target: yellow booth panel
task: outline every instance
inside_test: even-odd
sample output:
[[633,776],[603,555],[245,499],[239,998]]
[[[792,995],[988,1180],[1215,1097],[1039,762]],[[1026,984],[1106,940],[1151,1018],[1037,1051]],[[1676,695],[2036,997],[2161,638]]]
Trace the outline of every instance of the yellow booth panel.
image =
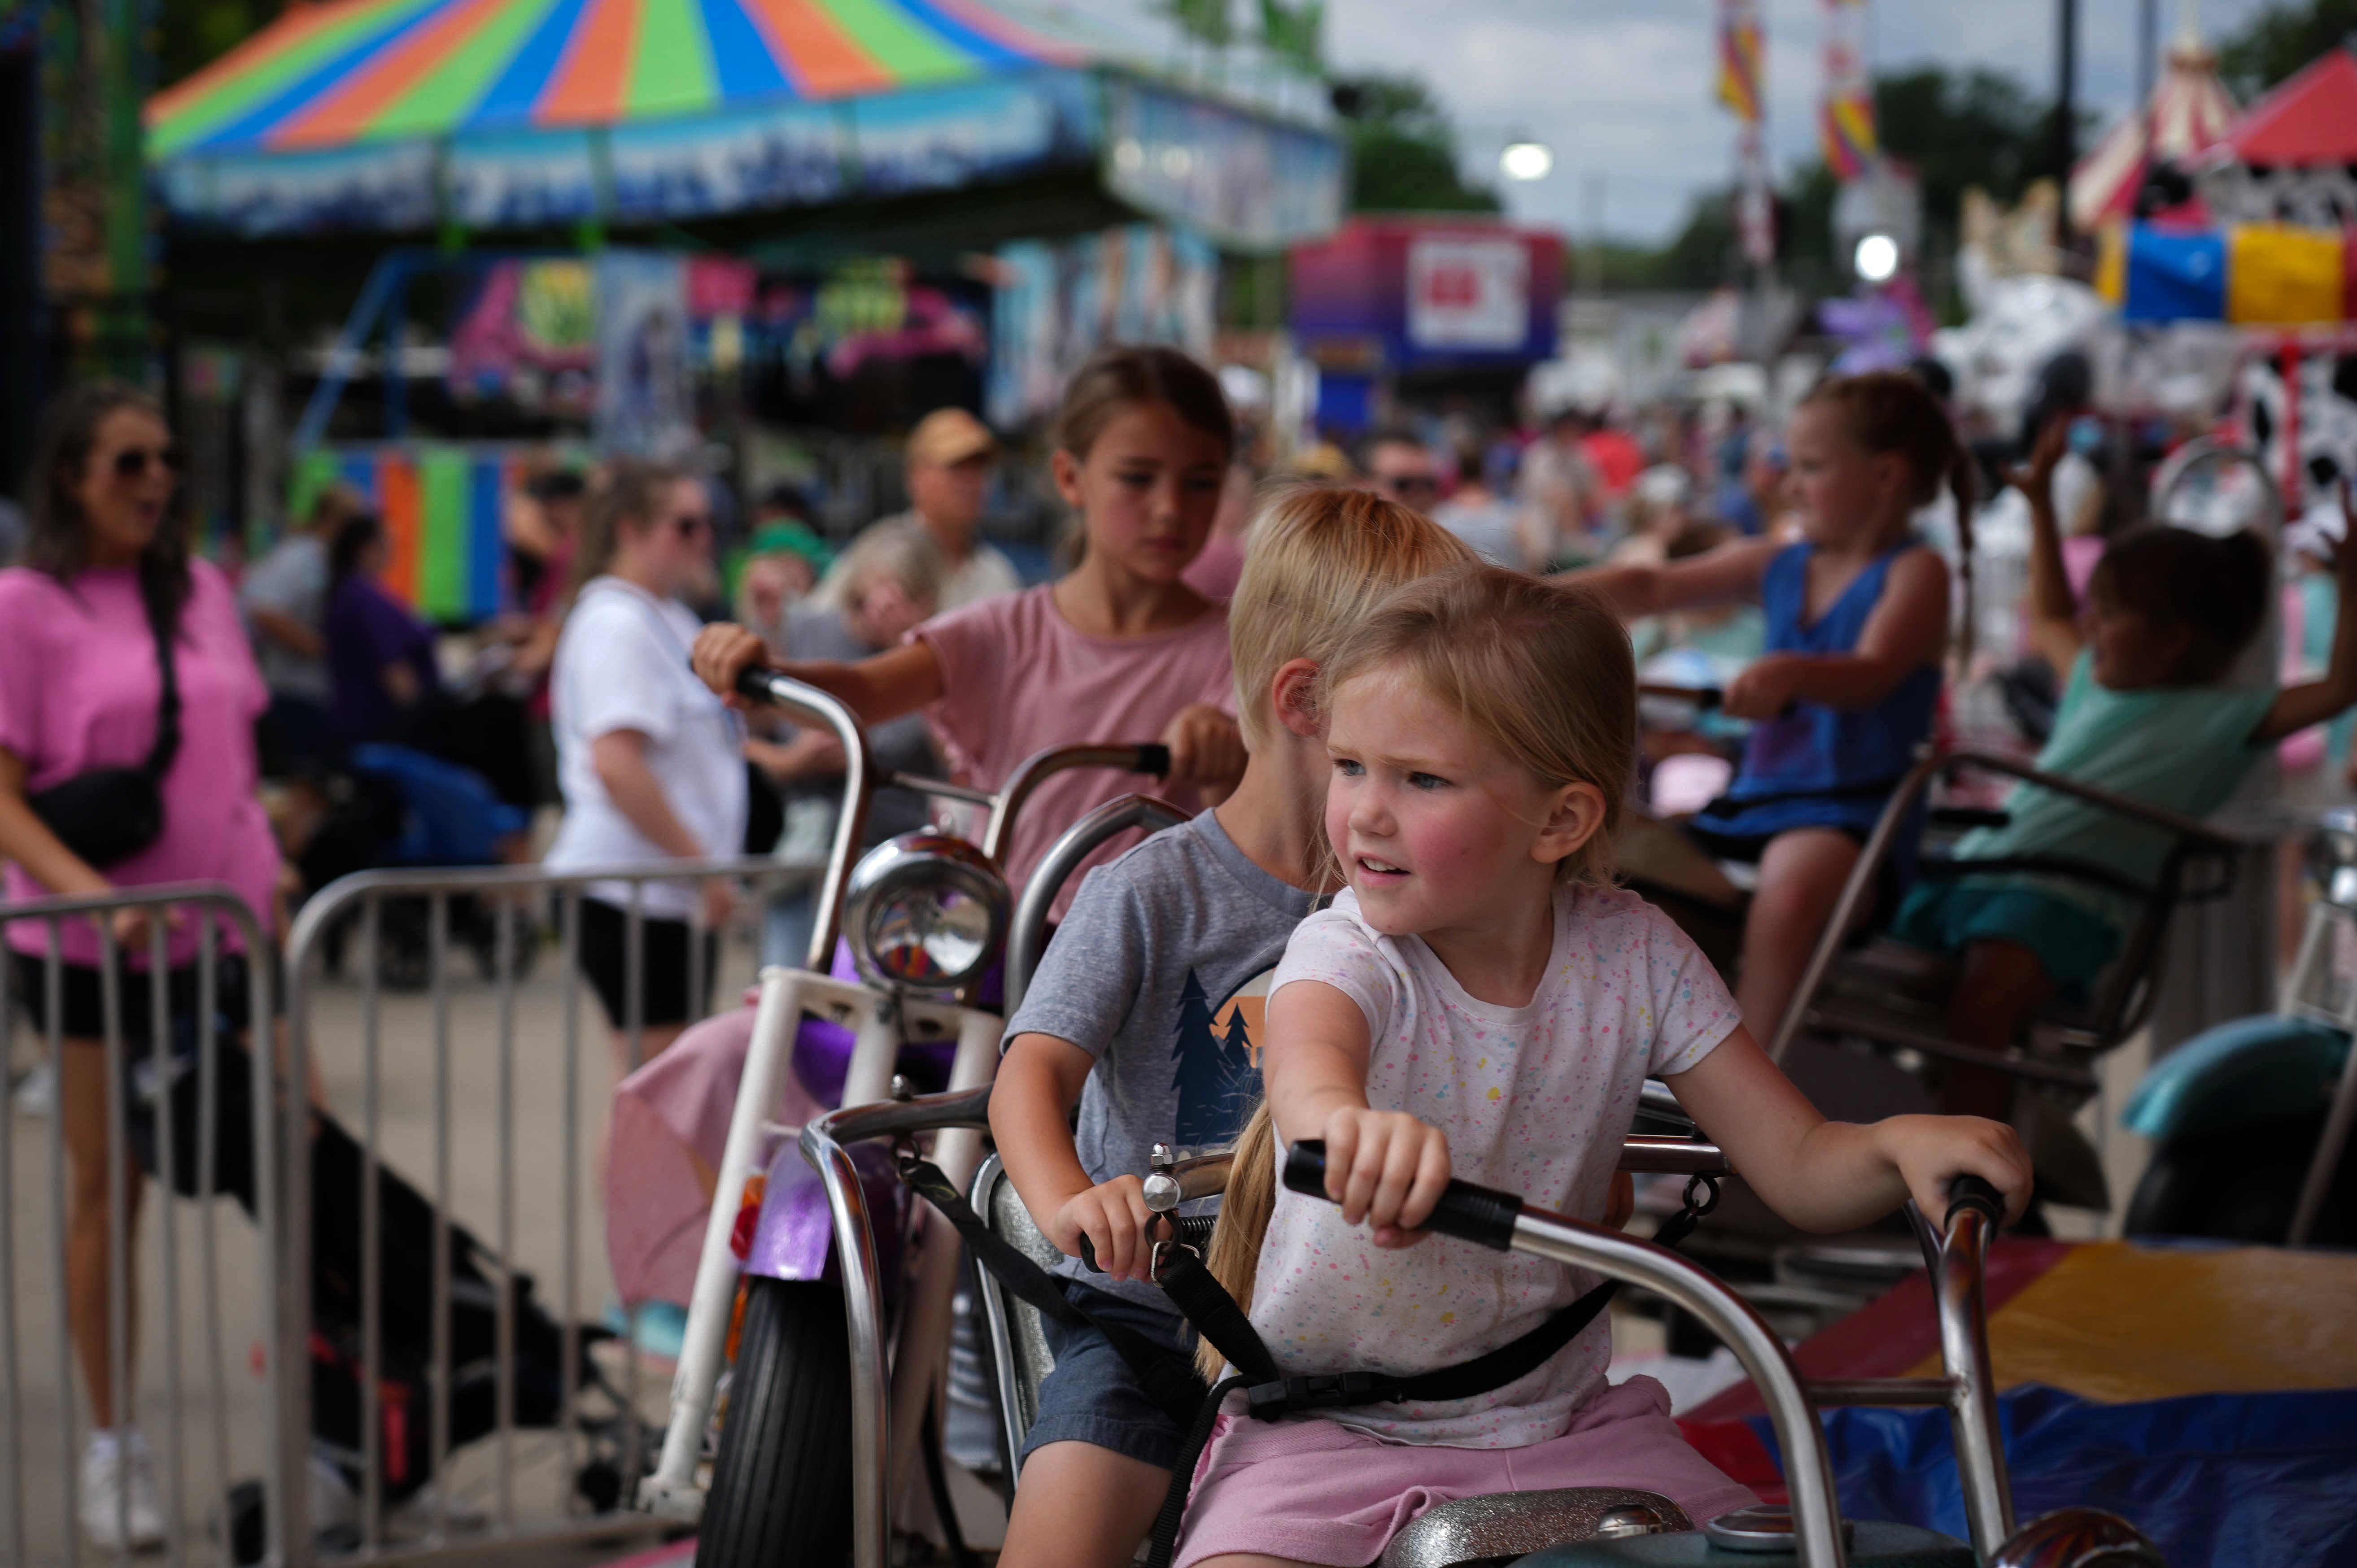
[[2228,230],[2226,320],[2233,323],[2282,325],[2336,322],[2343,316],[2343,239],[2341,231],[2279,224],[2234,226]]
[[[2104,1402],[2125,1402],[2212,1392],[2246,1392],[2357,1387],[2357,1256],[2269,1248],[2149,1248],[2123,1241],[2080,1245],[1990,1315],[1989,1336],[1996,1380],[2001,1390],[2036,1381]],[[1910,1371],[1915,1377],[1941,1374],[1936,1355]]]

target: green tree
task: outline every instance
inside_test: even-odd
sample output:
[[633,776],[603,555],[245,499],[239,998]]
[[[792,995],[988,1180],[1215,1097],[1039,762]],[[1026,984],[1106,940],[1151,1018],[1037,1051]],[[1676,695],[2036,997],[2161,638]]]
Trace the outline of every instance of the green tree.
[[1353,163],[1351,205],[1353,211],[1499,211],[1501,205],[1494,190],[1468,183],[1461,175],[1454,126],[1424,83],[1412,76],[1372,75],[1336,81],[1332,98],[1344,121]]
[[1233,41],[1234,36],[1230,0],[1163,0],[1159,9],[1187,36],[1213,48],[1225,48]]
[[1262,41],[1269,52],[1310,76],[1322,78],[1326,72],[1321,45],[1324,0],[1297,0],[1289,5],[1285,0],[1259,0]]
[[274,19],[283,8],[280,0],[176,0],[159,7],[158,84],[168,86],[215,60]]
[[2280,82],[2331,48],[2342,46],[2357,29],[2357,0],[2309,0],[2305,4],[2278,4],[2256,14],[2239,30],[2223,40],[2220,51],[2220,72],[2226,83],[2246,101]]

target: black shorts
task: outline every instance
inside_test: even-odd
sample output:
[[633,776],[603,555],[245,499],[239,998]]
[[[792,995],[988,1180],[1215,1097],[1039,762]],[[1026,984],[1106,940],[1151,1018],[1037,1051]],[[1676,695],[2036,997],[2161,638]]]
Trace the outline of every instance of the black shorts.
[[[1757,865],[1778,833],[1754,834],[1731,833],[1696,825],[1690,822],[1684,824],[1684,832],[1708,854],[1722,860]],[[1878,869],[1872,907],[1866,912],[1864,931],[1877,930],[1889,924],[1896,917],[1909,880],[1894,856],[1886,856]],[[1816,824],[1847,835],[1863,849],[1869,834],[1849,823]]]
[[[688,1022],[709,1013],[718,952],[716,940],[710,932],[702,937],[702,995],[692,1000],[689,994],[691,925],[683,919],[642,916],[640,928],[642,943],[642,1009],[640,1022],[648,1026],[666,1026]],[[577,960],[581,971],[597,994],[613,1029],[629,1028],[628,963],[629,916],[624,909],[587,896],[581,900]]]
[[[60,962],[61,1036],[70,1039],[102,1041],[105,1034],[103,972],[99,967]],[[237,1032],[248,1027],[251,1016],[251,987],[248,960],[242,952],[218,952],[214,963],[216,1025]],[[153,993],[148,972],[120,966],[120,1026],[126,1047],[152,1049]],[[49,1028],[47,957],[11,950],[11,996],[27,1014],[36,1031],[46,1037]],[[194,962],[167,971],[167,1007],[174,1022],[194,1019],[201,999],[199,969]]]

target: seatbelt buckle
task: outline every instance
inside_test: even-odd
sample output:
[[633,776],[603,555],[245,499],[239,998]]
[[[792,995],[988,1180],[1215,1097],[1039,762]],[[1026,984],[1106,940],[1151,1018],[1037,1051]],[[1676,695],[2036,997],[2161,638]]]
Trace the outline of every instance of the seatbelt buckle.
[[1360,1406],[1397,1400],[1397,1381],[1372,1372],[1355,1370],[1338,1373],[1289,1376],[1278,1381],[1247,1387],[1247,1413],[1259,1420],[1274,1420],[1285,1415],[1319,1409]]

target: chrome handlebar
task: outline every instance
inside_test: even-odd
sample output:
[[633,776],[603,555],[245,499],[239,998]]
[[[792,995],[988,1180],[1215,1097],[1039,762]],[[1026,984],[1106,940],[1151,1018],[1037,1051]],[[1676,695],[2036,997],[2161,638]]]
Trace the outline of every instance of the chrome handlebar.
[[819,886],[811,941],[804,968],[822,976],[830,971],[841,918],[845,888],[855,856],[865,839],[868,811],[877,772],[864,728],[845,703],[829,693],[769,669],[748,669],[737,680],[737,692],[751,700],[765,703],[810,725],[831,731],[843,749],[845,759],[845,800],[836,820],[825,874]]

